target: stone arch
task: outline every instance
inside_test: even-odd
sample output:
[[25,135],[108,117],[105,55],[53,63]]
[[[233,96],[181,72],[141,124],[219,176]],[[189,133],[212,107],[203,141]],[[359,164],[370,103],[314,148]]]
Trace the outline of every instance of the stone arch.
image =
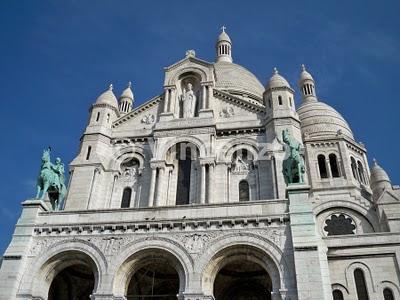
[[160,259],[164,258],[174,267],[178,274],[180,283],[179,292],[182,293],[187,287],[190,281],[190,275],[193,271],[193,262],[190,256],[183,247],[173,240],[162,238],[150,239],[144,238],[133,242],[132,242],[125,246],[123,251],[116,257],[111,266],[111,274],[115,274],[112,284],[110,288],[113,292],[114,296],[118,296],[123,297],[128,287],[131,278],[134,272],[138,270],[142,266],[146,257],[150,257],[157,254]]
[[254,160],[258,160],[259,153],[257,140],[256,142],[255,140],[248,138],[237,138],[224,144],[222,148],[221,149],[217,151],[218,159],[218,161],[225,162],[230,162],[231,159],[234,152],[240,149],[245,149],[250,152],[253,156]]
[[[362,216],[368,223],[372,228],[374,232],[379,232],[380,227],[379,222],[376,215],[372,213],[366,208],[362,206],[357,203],[351,201],[341,200],[333,200],[331,201],[327,201],[320,204],[313,208],[313,211],[318,221],[320,215],[324,212],[330,210],[334,211],[338,211],[343,208],[356,213]],[[321,222],[318,222],[318,225],[321,226]]]
[[332,294],[333,292],[333,291],[338,290],[342,292],[344,299],[348,299],[349,295],[349,292],[347,288],[341,284],[337,283],[331,285],[332,287]]
[[35,257],[30,266],[25,269],[30,271],[24,274],[21,285],[17,294],[27,294],[38,298],[47,299],[50,286],[56,275],[64,269],[70,266],[77,264],[85,265],[91,269],[95,277],[94,291],[100,290],[104,283],[104,278],[103,274],[107,272],[107,262],[105,257],[99,249],[90,242],[83,240],[68,240],[58,242],[41,251],[42,255]]
[[200,157],[207,157],[209,154],[209,147],[200,139],[196,137],[187,135],[182,136],[178,137],[168,140],[165,144],[160,145],[160,146],[155,156],[158,160],[165,160],[167,153],[170,149],[172,147],[177,144],[182,143],[191,143],[195,145],[199,151],[200,153]]
[[167,85],[174,85],[179,77],[182,75],[184,75],[186,73],[193,73],[198,75],[201,77],[201,81],[208,81],[207,73],[202,69],[198,67],[192,66],[187,66],[189,67],[185,67],[176,72],[173,76],[170,77]]
[[201,270],[200,287],[205,295],[212,295],[214,282],[219,270],[234,257],[234,255],[244,251],[248,253],[246,257],[251,259],[256,263],[260,264],[268,273],[272,282],[272,293],[277,294],[280,290],[288,288],[294,289],[294,285],[293,278],[290,272],[286,261],[281,250],[275,244],[269,240],[253,234],[248,233],[240,235],[234,234],[220,238],[213,242],[211,246],[205,251],[196,263],[195,269]]
[[356,288],[355,280],[354,277],[354,271],[357,269],[361,269],[363,272],[369,296],[370,295],[374,294],[376,291],[375,286],[370,268],[364,263],[360,262],[353,262],[346,267],[345,272],[345,276],[346,284],[349,289],[350,292],[351,290],[351,294],[357,295]]
[[383,281],[381,282],[380,282],[377,289],[378,297],[383,297],[383,291],[387,288],[391,290],[395,299],[400,299],[400,289],[396,284],[391,281]]
[[145,167],[146,161],[149,161],[149,154],[147,150],[140,146],[128,146],[115,150],[117,151],[113,153],[112,159],[110,161],[110,169],[118,171],[121,171],[120,167],[123,161],[128,158],[134,158],[138,160],[139,161],[140,169],[142,169]]

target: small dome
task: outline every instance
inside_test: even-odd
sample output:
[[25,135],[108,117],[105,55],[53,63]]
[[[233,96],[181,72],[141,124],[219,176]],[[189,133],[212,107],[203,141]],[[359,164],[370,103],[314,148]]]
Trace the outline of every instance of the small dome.
[[378,164],[376,160],[374,158],[374,164],[372,168],[371,169],[371,173],[370,178],[371,186],[373,186],[381,182],[389,182],[390,184],[390,179],[388,175],[384,169],[380,166]]
[[215,74],[216,80],[216,88],[222,90],[230,92],[233,94],[247,94],[252,96],[261,102],[263,96],[264,88],[263,86],[254,74],[253,74],[245,68],[239,65],[233,63],[220,61],[221,62],[214,63]]
[[285,87],[290,88],[290,86],[288,82],[284,77],[279,74],[277,69],[275,67],[274,69],[274,73],[273,75],[268,82],[266,86],[266,90],[273,88]]
[[219,36],[217,40],[217,43],[225,41],[230,43],[232,44],[231,40],[229,36],[225,31],[225,27],[223,25],[222,30],[222,31]]
[[128,98],[132,100],[133,100],[133,93],[131,87],[131,81],[130,83],[129,81],[128,86],[122,93],[120,97],[120,99],[124,98]]
[[314,81],[313,77],[312,76],[306,69],[304,65],[302,65],[302,71],[300,75],[299,82],[300,84],[302,81],[309,80]]
[[118,106],[118,102],[112,90],[113,88],[112,84],[111,83],[108,90],[104,92],[97,98],[96,103],[97,104],[107,104],[113,106],[117,108]]
[[312,137],[319,137],[336,136],[340,132],[345,135],[353,139],[354,139],[353,134],[348,124],[342,116],[335,109],[328,105],[322,102],[316,101],[306,101],[299,107],[297,111],[300,119],[302,132],[303,134],[307,134]]

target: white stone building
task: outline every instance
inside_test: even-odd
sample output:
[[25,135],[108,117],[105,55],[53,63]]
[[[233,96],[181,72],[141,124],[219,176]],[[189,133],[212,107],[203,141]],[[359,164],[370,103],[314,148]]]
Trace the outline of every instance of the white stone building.
[[[111,87],[99,96],[91,108],[88,124],[82,136],[79,153],[71,163],[67,197],[64,211],[50,211],[45,201],[26,200],[11,242],[3,257],[0,273],[0,299],[90,299],[149,299],[213,299],[222,300],[289,299],[294,300],[349,299],[400,299],[400,188],[392,185],[387,174],[377,163],[369,170],[365,146],[356,141],[349,125],[337,111],[317,97],[317,87],[312,76],[303,67],[298,84],[302,97],[300,108],[295,107],[294,90],[276,69],[264,87],[252,73],[232,60],[232,42],[223,29],[216,43],[216,62],[207,62],[196,57],[193,50],[187,51],[185,58],[165,68],[164,92],[136,108],[130,83],[118,101]],[[286,153],[281,134],[285,128],[301,143],[305,162],[305,184],[286,185],[282,171],[282,166]]]

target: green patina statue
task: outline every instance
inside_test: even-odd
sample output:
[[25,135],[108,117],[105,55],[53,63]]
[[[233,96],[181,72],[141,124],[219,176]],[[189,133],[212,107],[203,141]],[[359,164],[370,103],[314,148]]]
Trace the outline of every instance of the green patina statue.
[[64,164],[62,163],[60,158],[56,158],[55,164],[51,164],[50,152],[51,154],[51,148],[43,150],[41,169],[37,182],[37,192],[36,199],[44,199],[46,193],[47,191],[53,211],[62,210],[64,198],[66,194],[66,189],[64,181]]
[[283,162],[283,173],[287,184],[300,183],[304,183],[304,178],[305,168],[304,161],[300,153],[301,144],[291,136],[288,129],[284,129],[282,133],[283,142],[286,144],[289,152],[287,158]]

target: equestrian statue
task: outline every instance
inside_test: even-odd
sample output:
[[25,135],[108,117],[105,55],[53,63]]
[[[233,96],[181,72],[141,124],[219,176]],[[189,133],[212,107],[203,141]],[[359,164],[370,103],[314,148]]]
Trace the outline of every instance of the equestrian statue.
[[295,139],[291,136],[289,130],[285,129],[282,133],[283,142],[287,145],[287,149],[289,150],[288,156],[283,162],[283,173],[287,184],[300,183],[304,183],[304,179],[305,167],[303,158],[300,153],[301,144]]
[[60,158],[56,158],[55,164],[51,163],[50,152],[51,154],[51,148],[49,147],[43,151],[41,167],[40,173],[37,180],[37,192],[36,199],[44,199],[46,193],[48,193],[52,208],[53,211],[62,210],[63,208],[63,204],[66,193],[66,190],[64,174],[64,164],[62,163]]

